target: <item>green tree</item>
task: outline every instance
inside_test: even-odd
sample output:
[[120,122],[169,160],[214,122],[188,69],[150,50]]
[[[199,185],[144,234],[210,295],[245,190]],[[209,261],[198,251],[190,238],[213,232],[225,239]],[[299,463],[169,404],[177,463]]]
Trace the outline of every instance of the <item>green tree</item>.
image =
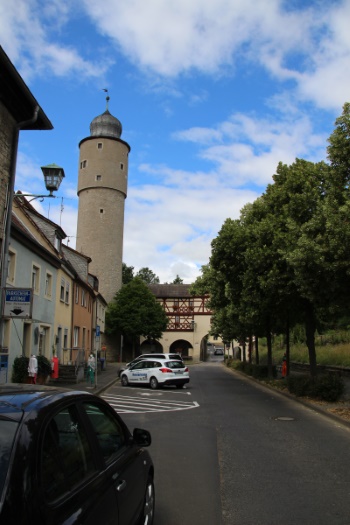
[[180,278],[179,275],[176,275],[176,277],[171,284],[183,284],[183,279]]
[[127,266],[123,261],[122,266],[122,284],[124,285],[129,283],[134,277],[134,267],[132,266]]
[[147,267],[143,267],[137,272],[136,277],[140,278],[142,281],[148,284],[159,284],[160,282],[159,278],[152,270]]
[[135,355],[135,346],[137,339],[141,336],[151,339],[160,339],[167,326],[168,319],[163,309],[147,286],[139,277],[135,277],[132,281],[122,287],[117,293],[114,299],[108,306],[106,314],[106,332],[110,335],[121,333],[131,338],[133,346],[133,358]]
[[335,128],[328,140],[329,144],[327,151],[330,164],[333,169],[332,178],[336,182],[335,187],[343,197],[348,197],[349,186],[350,182],[350,103],[344,103],[342,115],[335,120]]
[[[320,324],[339,316],[345,318],[349,317],[350,259],[350,104],[346,103],[342,115],[336,121],[336,127],[329,140],[328,155],[330,165],[323,162],[313,163],[298,158],[291,166],[280,163],[265,193],[253,203],[244,207],[239,220],[226,220],[217,237],[212,243],[212,252],[208,266],[203,268],[203,274],[195,283],[192,290],[204,290],[210,294],[209,306],[214,310],[213,329],[217,332],[222,332],[228,322],[245,336],[265,334],[271,349],[271,334],[285,332],[288,341],[290,328],[302,320],[304,324],[308,349],[311,375],[316,376],[315,330]],[[269,350],[269,365],[273,362]]]
[[274,176],[274,183],[268,186],[266,193],[252,204],[245,206],[238,221],[226,220],[218,236],[213,242],[210,263],[219,287],[211,285],[210,294],[216,287],[216,292],[210,302],[215,311],[228,306],[232,314],[236,315],[235,325],[242,328],[242,336],[265,334],[268,342],[268,362],[270,374],[272,373],[272,347],[271,334],[283,326],[287,327],[297,314],[303,313],[307,336],[311,372],[313,376],[316,372],[316,359],[314,337],[316,326],[317,313],[321,305],[325,305],[328,291],[327,286],[323,283],[325,268],[317,252],[319,248],[317,242],[322,236],[324,222],[322,201],[329,169],[325,163],[315,164],[297,159],[293,165],[287,166],[280,163]]
[[329,181],[330,170],[328,165],[323,162],[313,163],[301,159],[297,159],[291,166],[279,164],[276,173],[273,177],[274,183],[268,186],[265,198],[269,208],[275,217],[274,224],[274,248],[278,265],[277,272],[270,273],[279,283],[276,293],[272,293],[272,297],[277,301],[279,328],[281,328],[281,313],[285,318],[286,327],[296,322],[301,315],[304,323],[309,354],[310,372],[312,376],[316,376],[317,368],[315,341],[315,333],[319,315],[322,309],[329,306],[330,283],[326,279],[327,267],[325,260],[327,248],[324,242],[325,227],[324,202],[325,190]]
[[208,294],[211,288],[213,281],[213,275],[211,271],[210,264],[206,265],[203,265],[200,270],[202,275],[196,278],[195,282],[190,286],[190,294],[200,296]]

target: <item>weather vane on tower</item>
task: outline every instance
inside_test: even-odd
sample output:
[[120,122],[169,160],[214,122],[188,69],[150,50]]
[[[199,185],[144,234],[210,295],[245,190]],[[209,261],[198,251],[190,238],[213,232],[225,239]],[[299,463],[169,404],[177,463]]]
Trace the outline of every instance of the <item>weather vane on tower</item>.
[[106,100],[106,110],[108,110],[108,105],[110,98],[108,94],[108,89],[104,88],[102,90],[107,93]]

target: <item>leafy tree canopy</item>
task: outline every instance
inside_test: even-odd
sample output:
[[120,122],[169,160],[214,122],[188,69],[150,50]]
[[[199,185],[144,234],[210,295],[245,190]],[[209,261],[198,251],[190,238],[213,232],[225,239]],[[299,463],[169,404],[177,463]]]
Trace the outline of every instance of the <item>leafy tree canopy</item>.
[[163,309],[145,283],[139,277],[135,277],[132,281],[122,287],[117,293],[114,299],[109,305],[106,314],[106,332],[111,335],[120,332],[125,335],[130,336],[133,340],[141,336],[153,339],[160,339],[167,325],[167,317]]
[[338,189],[344,189],[349,190],[350,178],[350,103],[344,103],[342,115],[336,119],[335,123],[336,127],[328,140],[329,144],[327,150],[328,156],[331,166],[334,170],[333,177],[337,178],[337,185]]
[[127,266],[123,261],[122,266],[122,284],[124,285],[130,282],[134,277],[134,267],[132,266]]
[[152,270],[147,267],[143,267],[137,272],[136,277],[140,278],[142,281],[148,284],[159,284],[160,282],[159,278]]

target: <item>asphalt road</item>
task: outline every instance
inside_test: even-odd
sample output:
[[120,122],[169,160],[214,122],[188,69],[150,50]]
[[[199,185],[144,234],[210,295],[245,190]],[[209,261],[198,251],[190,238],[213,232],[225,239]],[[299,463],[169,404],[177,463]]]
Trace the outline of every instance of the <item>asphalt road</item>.
[[191,382],[183,391],[168,388],[156,391],[144,388],[113,386],[104,395],[113,403],[131,429],[137,426],[151,430],[153,442],[150,448],[156,471],[156,515],[154,525],[350,525],[350,429],[276,392],[271,391],[225,368],[220,361],[190,366]]

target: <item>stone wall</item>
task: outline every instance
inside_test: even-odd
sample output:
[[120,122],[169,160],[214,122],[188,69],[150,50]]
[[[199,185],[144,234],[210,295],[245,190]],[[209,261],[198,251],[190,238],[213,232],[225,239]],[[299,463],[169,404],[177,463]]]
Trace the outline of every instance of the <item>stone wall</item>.
[[1,243],[4,236],[4,213],[6,201],[6,197],[8,190],[9,177],[11,165],[11,160],[14,131],[16,123],[11,115],[2,103],[0,103],[0,237]]

